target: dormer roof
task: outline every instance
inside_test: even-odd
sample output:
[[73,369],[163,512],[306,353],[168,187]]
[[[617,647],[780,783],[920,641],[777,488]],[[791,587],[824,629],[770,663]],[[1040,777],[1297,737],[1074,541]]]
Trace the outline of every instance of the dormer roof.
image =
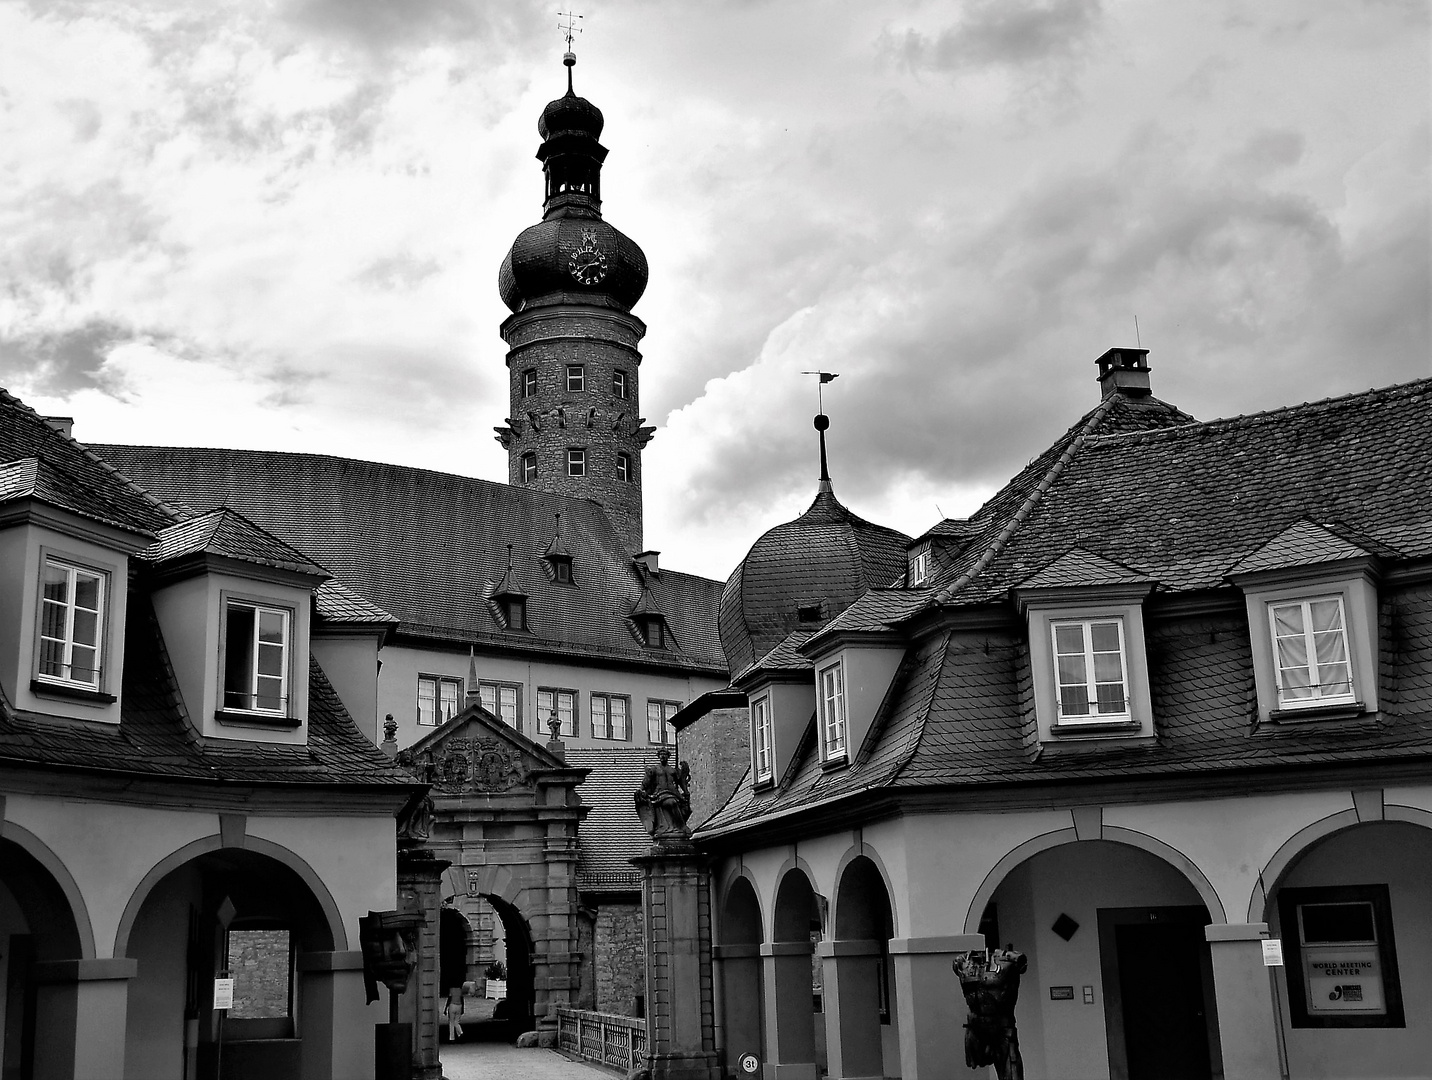
[[1368,548],[1336,533],[1326,526],[1304,519],[1292,524],[1256,550],[1233,565],[1228,572],[1229,576],[1275,570],[1295,569],[1352,559],[1367,558],[1375,553]]
[[1020,590],[1054,589],[1147,584],[1153,584],[1153,578],[1082,548],[1075,548],[1056,559],[1020,584]]
[[140,555],[143,560],[157,567],[172,566],[197,557],[214,556],[295,574],[320,580],[331,577],[326,569],[231,508],[221,507],[162,530],[156,542]]

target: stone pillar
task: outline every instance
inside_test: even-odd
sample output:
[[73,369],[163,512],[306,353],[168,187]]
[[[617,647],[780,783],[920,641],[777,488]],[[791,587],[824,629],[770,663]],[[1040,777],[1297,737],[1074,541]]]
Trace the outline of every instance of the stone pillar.
[[397,859],[398,911],[402,914],[419,914],[425,920],[418,932],[418,953],[413,973],[399,1003],[399,1021],[413,1024],[413,1080],[442,1080],[438,1046],[441,1015],[439,997],[439,935],[442,873],[452,864],[421,848],[400,848]]
[[984,1080],[987,1070],[976,1072],[965,1067],[964,1025],[969,1012],[953,968],[955,954],[984,949],[987,943],[981,934],[894,939],[889,944],[895,979],[902,1072],[902,1080]]
[[814,1020],[812,976],[812,947],[809,941],[764,943],[759,948],[763,959],[763,990],[767,1037],[767,1058],[764,1071],[765,1080],[817,1080],[819,1070],[815,1060]]
[[709,872],[704,858],[696,853],[688,842],[654,844],[648,855],[633,860],[642,870],[646,952],[646,983],[648,1052],[646,1062],[652,1080],[720,1080],[715,1047],[709,887]]
[[877,1080],[884,1075],[880,1015],[880,963],[881,943],[877,940],[834,940],[820,942],[817,951],[822,960],[829,1080]]
[[34,964],[37,994],[33,1077],[37,1080],[105,1080],[115,1075],[116,1064],[124,1061],[127,1023],[128,981],[138,974],[138,961],[131,958],[44,961]]
[[713,947],[713,961],[716,984],[720,990],[724,1022],[717,1026],[723,1041],[719,1047],[729,1073],[745,1055],[751,1054],[761,1061],[765,1060],[761,982],[762,968],[759,944],[734,944]]
[[1280,1076],[1278,1023],[1274,1007],[1270,969],[1263,965],[1261,941],[1269,936],[1267,923],[1211,924],[1204,928],[1212,960],[1219,1034],[1225,1080],[1261,1080]]

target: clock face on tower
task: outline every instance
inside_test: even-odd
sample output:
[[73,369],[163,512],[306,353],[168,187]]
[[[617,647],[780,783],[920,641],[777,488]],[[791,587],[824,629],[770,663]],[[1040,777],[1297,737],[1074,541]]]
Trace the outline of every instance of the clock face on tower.
[[595,229],[583,229],[581,246],[574,250],[569,260],[569,269],[573,277],[579,282],[586,285],[596,285],[607,275],[608,261],[606,255],[597,248]]

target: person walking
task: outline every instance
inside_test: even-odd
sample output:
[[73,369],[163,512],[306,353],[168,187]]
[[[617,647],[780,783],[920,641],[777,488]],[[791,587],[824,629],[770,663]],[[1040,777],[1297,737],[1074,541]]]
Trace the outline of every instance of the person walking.
[[464,993],[462,984],[457,984],[450,989],[445,1008],[445,1012],[448,1023],[448,1037],[450,1042],[455,1042],[462,1037],[463,1029],[460,1022],[464,1009]]

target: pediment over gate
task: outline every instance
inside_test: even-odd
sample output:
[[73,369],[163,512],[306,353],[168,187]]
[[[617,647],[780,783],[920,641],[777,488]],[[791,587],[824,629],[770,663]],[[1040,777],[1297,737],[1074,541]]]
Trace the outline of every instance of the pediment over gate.
[[539,777],[548,782],[578,784],[588,770],[571,768],[552,751],[515,731],[477,704],[473,704],[397,755],[398,763],[412,769],[422,781],[432,785],[432,795],[495,795],[534,791]]

